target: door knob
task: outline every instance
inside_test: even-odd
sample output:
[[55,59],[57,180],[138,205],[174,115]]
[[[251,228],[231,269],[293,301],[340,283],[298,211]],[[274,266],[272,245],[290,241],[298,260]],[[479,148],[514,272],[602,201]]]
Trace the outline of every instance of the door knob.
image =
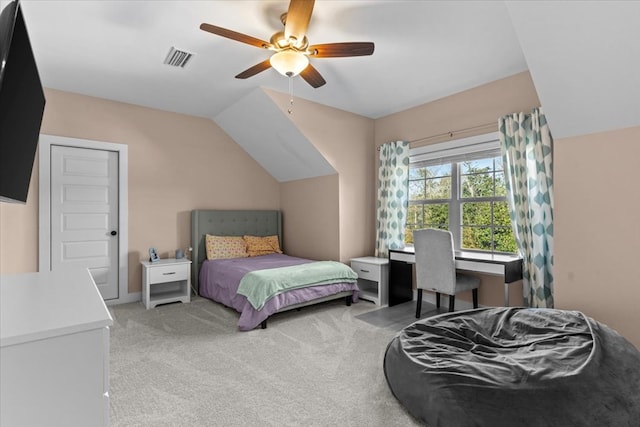
[[110,232],[111,236],[115,236],[117,235],[117,231],[113,230]]

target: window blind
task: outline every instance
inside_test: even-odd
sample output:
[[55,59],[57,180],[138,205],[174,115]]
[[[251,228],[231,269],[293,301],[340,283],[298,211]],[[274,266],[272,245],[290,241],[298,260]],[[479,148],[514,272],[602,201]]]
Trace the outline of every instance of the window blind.
[[410,163],[411,167],[423,167],[455,162],[461,162],[484,158],[501,156],[500,144],[497,133],[494,133],[468,138],[420,147],[411,150],[410,155]]

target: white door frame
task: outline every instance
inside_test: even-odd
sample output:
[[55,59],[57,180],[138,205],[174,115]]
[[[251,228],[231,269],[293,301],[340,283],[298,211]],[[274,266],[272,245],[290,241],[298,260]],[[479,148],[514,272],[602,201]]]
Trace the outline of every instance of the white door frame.
[[118,298],[105,301],[108,305],[139,301],[141,293],[128,294],[128,158],[128,146],[124,144],[113,143],[40,134],[39,143],[39,254],[39,272],[50,271],[51,267],[51,208],[50,204],[51,192],[50,168],[51,156],[51,146],[54,145],[110,151],[118,152],[119,168],[118,172],[119,184],[119,240],[118,254],[119,260],[119,271],[118,277],[119,287]]

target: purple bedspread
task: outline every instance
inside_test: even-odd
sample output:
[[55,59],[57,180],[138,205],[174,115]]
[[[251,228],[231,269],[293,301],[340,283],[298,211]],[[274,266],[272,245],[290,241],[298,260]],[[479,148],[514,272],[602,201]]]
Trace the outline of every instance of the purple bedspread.
[[271,254],[256,257],[210,260],[205,260],[202,264],[199,275],[199,292],[201,296],[221,303],[241,313],[238,323],[239,329],[244,331],[253,329],[270,316],[288,306],[313,300],[346,291],[353,291],[353,302],[357,301],[358,288],[356,283],[339,283],[294,289],[277,295],[270,299],[259,312],[254,309],[245,296],[237,294],[238,287],[243,276],[250,271],[269,269],[309,263],[315,261],[281,254]]

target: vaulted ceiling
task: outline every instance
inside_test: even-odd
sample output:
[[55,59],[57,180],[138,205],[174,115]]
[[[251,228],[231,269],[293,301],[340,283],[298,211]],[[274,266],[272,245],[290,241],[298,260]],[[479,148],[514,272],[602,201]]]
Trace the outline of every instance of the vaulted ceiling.
[[[295,96],[375,119],[529,69],[555,138],[590,133],[640,124],[640,42],[640,1],[483,1],[317,0],[307,35],[312,44],[348,41],[374,41],[374,55],[354,58],[316,58],[311,61],[328,83],[315,90],[298,77],[292,81]],[[288,1],[169,1],[95,1],[21,0],[42,81],[46,87],[214,119],[261,87],[287,93],[290,81],[271,68],[243,81],[233,76],[268,57],[267,51],[205,32],[198,27],[205,22],[237,31],[265,40],[283,27],[278,17],[288,9]],[[172,46],[195,54],[185,68],[177,68],[162,63]],[[272,143],[280,144],[274,135]]]
[[[236,74],[269,57],[268,51],[199,30],[200,23],[210,23],[265,40],[281,28],[280,15],[288,9],[289,1],[135,1],[74,1],[22,1],[28,27],[44,84],[49,87],[204,117],[213,117],[256,87],[262,86],[282,92],[288,92],[288,79],[270,69],[246,80],[234,79]],[[373,57],[311,59],[328,83],[315,90],[299,78],[294,79],[294,91],[296,96],[373,118],[385,115],[526,70],[527,66],[503,2],[409,1],[329,1],[317,0],[307,34],[311,44],[350,41],[370,41],[376,43]],[[184,69],[176,69],[163,63],[171,46],[196,54]]]

